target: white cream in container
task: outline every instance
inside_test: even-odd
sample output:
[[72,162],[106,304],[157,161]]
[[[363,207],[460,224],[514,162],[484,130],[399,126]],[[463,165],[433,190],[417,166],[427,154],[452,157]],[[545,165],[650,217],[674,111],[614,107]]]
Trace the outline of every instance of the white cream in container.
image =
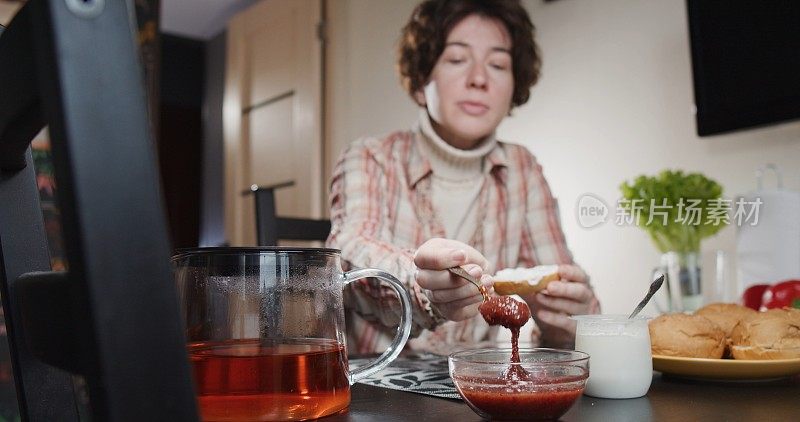
[[575,350],[584,352],[590,355],[590,374],[584,394],[595,397],[620,399],[640,397],[646,394],[649,389],[652,378],[652,357],[648,323],[649,317],[638,316],[630,320],[626,315],[580,315],[571,317],[577,322]]

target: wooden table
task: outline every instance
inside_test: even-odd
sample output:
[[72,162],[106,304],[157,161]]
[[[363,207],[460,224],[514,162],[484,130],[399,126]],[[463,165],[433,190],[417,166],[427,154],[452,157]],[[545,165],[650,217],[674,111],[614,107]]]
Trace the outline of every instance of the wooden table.
[[[656,372],[649,392],[645,397],[625,400],[597,399],[583,395],[561,420],[565,421],[634,422],[666,421],[800,421],[800,377],[771,382],[716,382],[696,381],[665,377]],[[325,422],[344,421],[480,421],[479,417],[462,401],[443,399],[425,395],[357,384],[352,388],[352,400],[349,412],[328,417],[320,420]]]

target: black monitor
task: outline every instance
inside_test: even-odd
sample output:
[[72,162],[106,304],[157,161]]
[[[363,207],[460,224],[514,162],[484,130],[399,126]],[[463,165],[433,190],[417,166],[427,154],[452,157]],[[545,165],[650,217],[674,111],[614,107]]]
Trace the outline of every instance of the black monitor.
[[[145,91],[128,2],[116,0],[28,0],[0,37],[0,284],[22,420],[41,421],[92,419],[98,421],[198,420],[177,297],[169,261],[170,252],[153,143],[148,123]],[[69,271],[51,272],[29,144],[46,123],[49,129]]]
[[704,136],[800,118],[800,0],[687,0],[698,135]]

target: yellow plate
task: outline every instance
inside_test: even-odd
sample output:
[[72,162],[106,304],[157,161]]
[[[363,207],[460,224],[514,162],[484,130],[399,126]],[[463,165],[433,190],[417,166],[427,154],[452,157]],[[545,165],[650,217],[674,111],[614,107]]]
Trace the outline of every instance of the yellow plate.
[[688,377],[724,380],[745,380],[779,378],[800,374],[800,358],[794,359],[772,360],[742,360],[690,358],[653,355],[653,369],[667,374]]

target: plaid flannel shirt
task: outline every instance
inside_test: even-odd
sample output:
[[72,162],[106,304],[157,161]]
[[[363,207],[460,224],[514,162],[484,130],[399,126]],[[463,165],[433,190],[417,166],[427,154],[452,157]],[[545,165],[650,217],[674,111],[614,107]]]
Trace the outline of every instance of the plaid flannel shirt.
[[[407,348],[444,354],[460,345],[473,345],[496,338],[496,327],[489,328],[480,316],[461,322],[445,321],[432,307],[429,299],[415,281],[414,251],[425,241],[434,237],[445,237],[444,227],[434,210],[431,199],[432,168],[417,146],[421,132],[416,130],[395,132],[383,138],[364,138],[353,143],[344,151],[335,168],[331,184],[331,212],[332,230],[326,246],[341,249],[345,268],[368,267],[380,268],[396,276],[407,288],[414,308],[412,337]],[[500,142],[485,156],[483,184],[478,197],[478,204],[484,215],[479,217],[479,228],[469,243],[487,258],[494,270],[518,266],[527,267],[543,264],[572,264],[573,260],[565,242],[559,219],[557,204],[534,156],[523,146]],[[400,314],[399,300],[392,291],[375,280],[367,279],[352,283],[345,291],[348,350],[358,353],[381,352],[391,343]],[[537,342],[535,329],[532,341]]]

